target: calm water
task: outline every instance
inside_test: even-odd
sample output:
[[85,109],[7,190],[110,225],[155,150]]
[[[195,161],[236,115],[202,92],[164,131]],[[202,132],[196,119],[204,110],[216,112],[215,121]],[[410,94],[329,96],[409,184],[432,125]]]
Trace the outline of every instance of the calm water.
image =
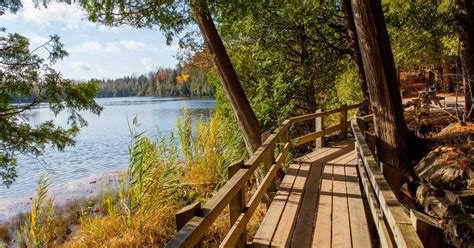
[[[35,193],[38,177],[42,174],[52,175],[53,180],[51,191],[62,191],[71,187],[76,181],[87,180],[95,175],[110,173],[126,169],[129,159],[128,148],[131,138],[127,122],[136,116],[141,124],[136,130],[145,131],[148,136],[156,137],[158,127],[164,135],[169,135],[170,132],[175,131],[177,119],[181,115],[183,108],[192,111],[196,117],[201,116],[208,118],[211,110],[215,108],[215,100],[209,99],[167,98],[147,97],[131,97],[127,98],[104,98],[96,100],[104,109],[99,117],[88,113],[84,115],[89,125],[83,128],[77,138],[76,146],[66,148],[64,152],[60,152],[49,149],[41,159],[43,163],[33,158],[23,156],[19,157],[17,170],[18,177],[13,185],[8,189],[0,184],[0,211],[8,210],[5,206],[19,199],[28,198]],[[59,125],[67,125],[66,114],[61,114],[56,117],[45,107],[32,110],[30,116],[30,122],[33,124],[52,119]]]

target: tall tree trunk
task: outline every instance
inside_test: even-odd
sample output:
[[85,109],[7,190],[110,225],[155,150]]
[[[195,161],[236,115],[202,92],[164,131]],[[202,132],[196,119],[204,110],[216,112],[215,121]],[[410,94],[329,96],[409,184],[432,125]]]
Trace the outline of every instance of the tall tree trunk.
[[204,39],[206,45],[209,49],[212,55],[214,63],[217,68],[223,87],[239,126],[243,134],[246,145],[249,152],[251,155],[261,144],[261,132],[258,120],[248,100],[242,87],[222,41],[216,29],[205,0],[194,0],[192,3],[192,8],[194,16]]
[[461,26],[460,41],[460,53],[464,86],[465,98],[465,112],[464,116],[466,121],[474,120],[474,111],[472,110],[473,106],[474,88],[474,7],[473,0],[457,0],[456,3],[458,11],[458,19]]
[[[359,76],[360,86],[363,93],[364,100],[369,103],[369,95],[368,90],[365,73],[364,71],[362,57],[360,52],[357,32],[354,21],[353,12],[350,0],[343,0],[343,10],[346,17],[348,28],[347,30],[350,41],[350,46],[351,54],[350,54],[355,66]],[[369,110],[367,106],[361,109],[363,114],[368,114]]]
[[375,129],[377,140],[377,145],[379,160],[384,163],[384,173],[386,178],[396,195],[400,197],[400,191],[404,183],[412,181],[415,178],[412,170],[409,165],[410,156],[408,146],[414,140],[415,136],[407,127],[405,122],[396,71],[387,31],[380,1],[362,0],[351,0],[352,6],[362,60],[366,77],[371,106],[374,117]]

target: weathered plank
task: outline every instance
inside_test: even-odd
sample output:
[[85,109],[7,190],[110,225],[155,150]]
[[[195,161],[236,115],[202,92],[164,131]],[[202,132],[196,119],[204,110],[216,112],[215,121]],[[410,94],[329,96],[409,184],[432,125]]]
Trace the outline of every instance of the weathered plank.
[[195,203],[191,204],[184,207],[179,211],[175,214],[176,226],[178,232],[189,220],[190,220],[195,216],[199,216],[201,209],[201,205],[200,201]]
[[352,244],[353,247],[368,248],[372,246],[371,241],[367,220],[365,214],[364,205],[359,183],[359,179],[356,167],[356,154],[354,150],[352,153],[352,161],[346,163],[345,168],[346,185],[348,197],[348,203],[349,213]]
[[312,246],[315,247],[331,247],[331,239],[332,217],[332,194],[333,186],[332,188],[333,166],[330,164],[325,164],[323,170],[321,186],[321,190],[319,198],[318,208],[315,226],[313,237]]
[[208,228],[215,220],[222,211],[246,184],[252,173],[251,169],[243,168],[238,170],[234,176],[221,188],[216,195],[207,202],[201,210],[201,216],[196,216],[189,221],[184,227],[179,230],[175,237],[166,244],[166,247],[189,247],[198,243],[205,234]]
[[[237,220],[240,215],[244,209],[246,202],[245,192],[245,188],[242,188],[235,197],[229,204],[229,209],[230,225],[232,226]],[[228,175],[230,179],[243,165],[243,161],[241,160],[232,164],[228,167]],[[246,237],[245,230],[240,236],[238,242],[236,242],[235,247],[244,247],[246,243]]]
[[415,210],[410,210],[410,218],[414,227],[420,238],[424,246],[432,248],[438,248],[445,247],[444,240],[444,232],[435,219],[425,214],[419,212]]
[[286,158],[289,150],[290,144],[287,142],[283,149],[281,154],[279,155],[267,174],[264,178],[259,186],[249,201],[246,206],[247,211],[241,213],[239,217],[236,221],[227,235],[221,244],[221,247],[234,247],[237,241],[239,236],[245,231],[246,226],[254,212],[257,208],[260,201],[265,193],[272,182],[272,180],[280,169]]
[[344,122],[346,123],[339,124],[331,127],[324,130],[315,132],[296,138],[292,140],[292,144],[295,148],[296,147],[314,140],[317,138],[319,138],[337,131],[343,130],[349,126],[349,122]]
[[378,234],[381,247],[385,247],[389,248],[394,247],[393,236],[389,232],[389,228],[386,223],[383,216],[383,212],[381,210],[372,187],[369,180],[364,168],[362,162],[359,157],[358,168],[360,180],[364,190],[366,197],[376,229]]
[[341,138],[343,139],[347,138],[347,126],[349,126],[348,120],[348,116],[347,105],[345,104],[341,107],[345,109],[344,110],[340,112],[340,123],[341,125],[344,124],[346,125],[346,128],[342,128],[341,131]]
[[280,185],[280,188],[265,216],[252,242],[252,247],[268,247],[271,243],[274,234],[286,204],[292,188],[298,173],[300,165],[298,164],[292,164],[288,170],[287,174],[284,178]]
[[412,225],[408,216],[404,211],[384,177],[382,172],[375,162],[370,150],[355,120],[352,120],[352,129],[358,145],[359,152],[369,179],[376,195],[380,205],[394,236],[396,242],[399,247],[423,247],[421,242]]
[[287,247],[290,243],[297,217],[301,204],[303,196],[304,189],[306,184],[310,169],[310,164],[302,164],[299,170],[287,202],[272,240],[271,247]]
[[328,162],[328,164],[333,164],[333,176],[332,209],[333,216],[332,217],[332,247],[351,247],[351,235],[349,218],[349,214],[347,194],[345,180],[345,172],[344,167],[345,163],[354,159],[353,155],[349,151],[347,154],[338,158],[337,160]]
[[292,123],[315,119],[315,118],[340,112],[344,110],[349,110],[361,107],[366,105],[368,104],[364,102],[362,103],[356,104],[344,107],[337,108],[332,110],[328,110],[324,112],[320,113],[315,113],[304,115],[299,116],[291,118],[290,119]]
[[[325,130],[324,129],[324,116],[320,116],[320,117],[315,118],[315,130],[316,132]],[[323,148],[324,146],[324,141],[323,137],[318,137],[320,138],[316,138],[315,143],[315,147],[316,149]],[[324,110],[323,109],[319,109],[315,112],[318,113],[324,112]]]
[[312,164],[307,184],[308,185],[305,190],[301,207],[296,224],[291,243],[291,247],[311,247],[311,239],[313,232],[313,227],[315,220],[319,195],[321,176],[322,172],[323,164],[318,162]]
[[331,147],[327,147],[319,149],[301,157],[297,159],[297,161],[302,162],[312,163],[315,162],[327,162],[334,159],[346,154],[352,150],[353,150],[354,143],[353,140],[350,140],[335,144],[334,143]]

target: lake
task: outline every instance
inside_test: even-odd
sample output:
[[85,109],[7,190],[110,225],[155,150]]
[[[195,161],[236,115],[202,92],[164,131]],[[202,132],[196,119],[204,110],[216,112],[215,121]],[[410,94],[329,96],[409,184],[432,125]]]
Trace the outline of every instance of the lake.
[[[136,130],[145,132],[148,137],[157,137],[158,127],[163,135],[167,135],[176,130],[177,119],[182,115],[183,109],[191,111],[196,118],[202,117],[205,119],[209,118],[210,113],[215,107],[215,99],[163,97],[128,97],[124,98],[100,98],[96,100],[104,108],[100,116],[87,113],[83,114],[89,125],[82,128],[75,146],[66,148],[63,152],[48,149],[39,161],[35,158],[24,156],[19,156],[17,169],[18,175],[16,180],[8,189],[0,184],[0,220],[10,216],[14,212],[28,208],[31,196],[35,194],[38,178],[43,174],[50,175],[52,179],[51,192],[62,193],[72,198],[71,194],[85,194],[80,188],[89,188],[88,184],[97,183],[97,178],[125,170],[128,165],[129,157],[128,148],[131,138],[128,122],[132,122],[133,117],[137,117],[139,125]],[[66,114],[62,113],[55,117],[49,110],[48,105],[29,111],[30,123],[35,124],[52,119],[57,125],[67,125]]]

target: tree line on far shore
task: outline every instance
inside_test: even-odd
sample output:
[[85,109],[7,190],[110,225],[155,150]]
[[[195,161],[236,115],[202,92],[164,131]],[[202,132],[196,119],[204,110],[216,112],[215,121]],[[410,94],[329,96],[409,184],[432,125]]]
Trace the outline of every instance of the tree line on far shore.
[[189,68],[179,66],[176,68],[161,68],[153,72],[147,74],[127,76],[115,79],[105,79],[100,81],[100,89],[96,97],[116,97],[139,96],[213,96],[215,91],[215,86],[207,80],[207,71],[202,69],[193,67]]

